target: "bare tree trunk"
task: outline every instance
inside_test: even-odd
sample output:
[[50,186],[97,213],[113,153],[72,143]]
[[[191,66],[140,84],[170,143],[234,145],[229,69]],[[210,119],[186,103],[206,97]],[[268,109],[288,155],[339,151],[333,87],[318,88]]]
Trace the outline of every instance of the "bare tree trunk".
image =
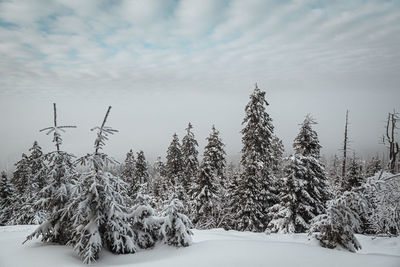
[[[391,173],[395,173],[398,171],[397,168],[397,158],[399,151],[399,143],[395,141],[395,130],[399,128],[396,125],[397,121],[399,118],[399,114],[394,111],[392,112],[394,113],[389,113],[388,116],[386,127],[386,139],[388,143],[389,153],[389,160],[388,167]],[[383,139],[385,142],[385,137]]]
[[[57,118],[56,107],[56,103],[53,103],[54,113],[54,128],[57,129]],[[58,153],[59,151],[59,143],[58,136],[55,136],[56,146]]]
[[342,172],[342,177],[344,183],[346,173],[346,169],[347,155],[348,135],[348,115],[349,111],[347,109],[346,114],[346,120],[345,127],[344,138],[343,155]]

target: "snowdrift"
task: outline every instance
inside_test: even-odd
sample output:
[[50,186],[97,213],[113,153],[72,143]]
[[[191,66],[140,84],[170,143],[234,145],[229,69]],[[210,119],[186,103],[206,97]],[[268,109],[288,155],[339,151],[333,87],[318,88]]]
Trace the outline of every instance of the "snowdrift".
[[[194,243],[188,248],[177,248],[159,244],[153,249],[140,251],[135,254],[121,255],[114,255],[107,251],[103,251],[98,262],[93,266],[160,266],[164,267],[173,266],[256,266],[284,267],[288,266],[327,267],[331,266],[350,267],[360,266],[365,267],[400,267],[400,237],[393,238],[356,235],[363,247],[359,252],[353,253],[339,249],[333,250],[320,247],[317,241],[309,238],[306,234],[271,234],[230,231],[226,231],[222,229],[213,229],[211,230],[194,230]],[[38,240],[22,245],[24,238],[34,230],[37,226],[8,226],[0,228],[0,267],[44,267],[85,266],[70,247],[43,243]]]

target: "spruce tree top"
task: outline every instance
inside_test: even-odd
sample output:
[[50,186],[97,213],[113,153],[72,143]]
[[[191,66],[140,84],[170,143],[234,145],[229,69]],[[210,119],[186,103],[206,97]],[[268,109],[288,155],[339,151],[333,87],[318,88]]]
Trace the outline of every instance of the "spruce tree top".
[[319,144],[317,132],[312,129],[312,125],[316,123],[313,118],[308,114],[305,119],[301,125],[300,131],[297,137],[295,138],[293,146],[295,153],[304,156],[312,156],[318,159],[320,158],[320,153],[321,145]]
[[[247,158],[256,156],[264,164],[268,165],[271,156],[270,152],[274,128],[272,124],[272,120],[266,110],[266,106],[270,105],[265,99],[265,92],[261,91],[256,84],[256,87],[250,96],[250,100],[245,109],[245,117],[242,123],[245,126],[241,132],[243,134],[242,141],[244,145],[242,149],[242,157],[241,164],[246,165]],[[262,166],[263,169],[266,166]]]
[[53,141],[55,144],[58,152],[60,150],[60,146],[62,143],[61,132],[65,132],[64,128],[76,128],[76,126],[58,126],[57,123],[57,118],[56,103],[53,103],[54,117],[54,126],[47,127],[41,130],[40,131],[40,132],[44,131],[48,131],[46,133],[47,135],[53,132]]

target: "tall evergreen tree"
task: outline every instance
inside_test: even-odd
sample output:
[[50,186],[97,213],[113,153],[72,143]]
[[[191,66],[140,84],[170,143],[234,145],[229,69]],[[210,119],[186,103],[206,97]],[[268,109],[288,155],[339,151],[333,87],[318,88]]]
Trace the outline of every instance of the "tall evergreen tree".
[[177,183],[182,184],[183,168],[183,157],[182,153],[181,148],[177,134],[176,133],[173,135],[173,139],[168,149],[166,159],[167,157],[166,168],[166,174],[169,181],[172,185],[176,185]]
[[314,121],[308,114],[301,126],[300,131],[294,142],[293,146],[295,153],[288,159],[288,163],[285,169],[285,176],[283,180],[283,186],[281,190],[279,203],[268,209],[273,218],[268,226],[268,230],[274,232],[290,233],[295,232],[304,232],[309,229],[311,220],[318,215],[325,212],[325,204],[329,196],[328,185],[325,173],[324,167],[320,162],[320,146],[317,134],[312,128]]
[[242,171],[237,183],[237,187],[233,191],[231,195],[231,208],[234,215],[234,219],[237,230],[248,231],[263,231],[269,219],[265,215],[265,209],[273,205],[277,200],[274,187],[275,179],[273,176],[271,168],[272,161],[271,156],[273,129],[272,120],[266,110],[267,102],[265,99],[265,92],[261,91],[257,86],[250,96],[250,100],[245,109],[245,117],[243,121],[244,127],[242,130],[242,140],[243,144],[241,161]]
[[193,127],[190,121],[186,129],[187,133],[182,140],[182,146],[183,168],[183,178],[182,183],[187,193],[190,188],[190,186],[193,182],[197,174],[199,166],[198,158],[198,153],[197,148],[198,144],[192,131]]

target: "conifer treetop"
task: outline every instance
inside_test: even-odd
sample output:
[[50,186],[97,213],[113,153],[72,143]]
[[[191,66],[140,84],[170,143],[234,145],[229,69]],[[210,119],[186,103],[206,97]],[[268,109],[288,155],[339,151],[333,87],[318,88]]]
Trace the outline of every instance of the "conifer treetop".
[[313,156],[316,158],[320,158],[320,152],[321,146],[318,140],[318,136],[315,130],[312,129],[312,125],[318,124],[317,123],[310,114],[307,114],[302,124],[301,123],[300,131],[294,141],[293,146],[295,153],[300,155],[307,156]]
[[94,144],[95,152],[96,155],[98,153],[100,149],[102,149],[105,144],[105,140],[106,142],[108,140],[108,136],[109,134],[111,135],[119,131],[107,126],[105,126],[109,113],[111,109],[111,106],[109,106],[107,110],[106,114],[100,127],[97,126],[91,129],[91,131],[97,130],[97,137]]
[[63,129],[69,128],[76,128],[76,126],[58,126],[57,124],[57,120],[56,103],[53,103],[54,115],[54,126],[47,127],[40,130],[40,132],[44,131],[48,131],[46,133],[46,135],[48,135],[53,132],[54,132],[53,142],[55,143],[58,152],[59,150],[60,152],[60,146],[62,143],[62,141],[61,132],[65,132],[66,131]]

